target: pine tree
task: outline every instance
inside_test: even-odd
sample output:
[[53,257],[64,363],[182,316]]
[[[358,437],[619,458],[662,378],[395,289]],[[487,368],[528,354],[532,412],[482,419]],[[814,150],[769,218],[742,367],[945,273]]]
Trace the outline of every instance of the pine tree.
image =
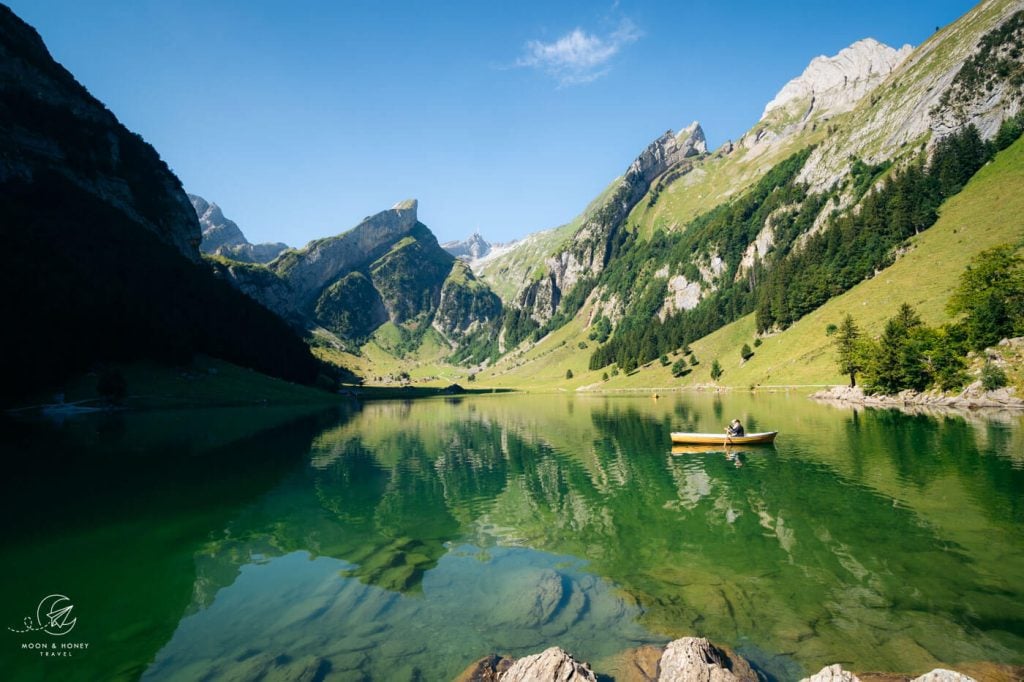
[[834,342],[838,355],[838,363],[840,372],[850,377],[850,387],[856,387],[856,375],[864,369],[864,361],[861,342],[861,333],[851,314],[847,314],[839,328]]
[[717,381],[722,375],[723,371],[719,362],[716,358],[712,363],[710,373],[713,381]]

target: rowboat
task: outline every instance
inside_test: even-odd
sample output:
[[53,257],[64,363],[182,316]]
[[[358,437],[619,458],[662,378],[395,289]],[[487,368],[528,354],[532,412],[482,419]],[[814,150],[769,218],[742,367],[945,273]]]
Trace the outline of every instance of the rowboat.
[[671,432],[671,442],[678,444],[716,445],[733,444],[752,444],[773,443],[778,431],[747,434],[743,436],[728,436],[724,434],[683,432]]

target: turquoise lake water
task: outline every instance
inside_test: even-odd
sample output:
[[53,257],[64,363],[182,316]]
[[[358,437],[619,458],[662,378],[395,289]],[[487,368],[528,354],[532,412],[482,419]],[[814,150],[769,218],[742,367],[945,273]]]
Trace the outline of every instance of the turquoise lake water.
[[[11,474],[4,480],[0,665],[16,679],[304,679],[447,680],[490,651],[521,656],[557,644],[614,677],[628,648],[695,634],[732,646],[773,679],[794,679],[835,661],[855,670],[920,671],[976,661],[1024,663],[1024,417],[1002,415],[923,415],[838,409],[796,395],[684,394],[664,398],[524,395],[381,402],[311,413],[293,409],[179,411],[104,415],[55,423],[8,421],[0,425],[0,443]],[[751,431],[778,429],[776,445],[737,451],[673,452],[667,435],[674,430],[718,431],[735,416]],[[65,636],[12,632],[50,594],[66,595],[78,622]],[[42,657],[22,643],[88,643],[65,657]]]

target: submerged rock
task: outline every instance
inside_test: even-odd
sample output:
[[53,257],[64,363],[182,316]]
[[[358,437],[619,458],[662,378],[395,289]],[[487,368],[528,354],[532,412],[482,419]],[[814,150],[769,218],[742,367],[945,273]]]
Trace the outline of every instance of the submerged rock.
[[539,654],[519,659],[499,678],[503,682],[596,682],[596,677],[588,664],[576,661],[571,655],[558,647],[552,647]]
[[685,637],[671,642],[666,648],[661,658],[659,680],[677,682],[758,682],[758,677],[746,660],[727,649],[717,647],[705,638]]
[[513,659],[494,654],[490,654],[476,661],[455,678],[454,682],[496,682],[501,679],[503,674],[512,666]]
[[801,682],[860,682],[858,677],[852,673],[843,669],[838,663],[822,668],[819,672],[812,676],[801,680]]
[[646,645],[628,650],[616,657],[616,666],[614,671],[604,671],[611,672],[616,682],[654,682],[658,680],[659,664],[663,652],[663,648],[650,645]]

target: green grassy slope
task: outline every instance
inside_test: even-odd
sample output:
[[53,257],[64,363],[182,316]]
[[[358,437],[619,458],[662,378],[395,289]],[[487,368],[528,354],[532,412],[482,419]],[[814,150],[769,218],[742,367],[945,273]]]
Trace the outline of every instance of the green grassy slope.
[[[629,225],[636,226],[641,236],[648,237],[657,230],[673,231],[683,229],[690,221],[733,197],[740,195],[774,166],[794,153],[823,139],[826,130],[823,125],[814,130],[810,128],[796,132],[773,144],[753,151],[738,146],[731,154],[722,157],[712,156],[696,164],[694,170],[671,183],[660,193],[654,206],[649,206],[650,192],[637,204],[626,220]],[[765,126],[758,124],[753,129]],[[652,187],[659,183],[655,180]]]
[[[656,361],[627,376],[621,375],[602,382],[603,370],[589,371],[586,364],[594,346],[583,331],[590,307],[585,307],[573,322],[527,351],[505,357],[494,370],[484,371],[479,380],[487,385],[572,391],[584,387],[599,390],[680,387],[711,383],[709,372],[712,360],[718,358],[725,372],[718,384],[725,386],[836,384],[844,381],[835,368],[831,341],[825,334],[826,325],[839,322],[849,311],[868,334],[876,335],[904,301],[916,307],[927,324],[946,322],[945,304],[968,260],[980,251],[1002,243],[1024,244],[1024,149],[1023,138],[995,158],[970,181],[963,191],[942,206],[940,219],[933,227],[910,241],[906,252],[895,264],[813,312],[783,332],[765,339],[749,362],[741,364],[740,349],[744,342],[753,345],[755,325],[751,314],[692,344],[700,363],[687,377],[676,379]],[[571,380],[564,379],[567,368],[574,372]],[[580,339],[589,345],[585,349],[577,347]]]
[[[748,317],[724,328],[692,345],[697,353],[703,352],[709,361],[717,355],[726,371],[720,382],[733,386],[766,384],[844,383],[835,367],[831,341],[825,334],[825,327],[831,323],[838,324],[847,313],[852,314],[868,335],[880,334],[885,321],[905,302],[915,307],[928,325],[948,321],[944,306],[968,261],[981,251],[1003,243],[1024,244],[1024,140],[1019,140],[975,176],[962,192],[942,206],[939,220],[932,228],[910,241],[908,251],[895,264],[808,315],[783,332],[765,340],[755,356],[741,367],[739,350],[743,343],[753,341],[753,318]],[[709,380],[710,376],[696,371],[694,381]]]

